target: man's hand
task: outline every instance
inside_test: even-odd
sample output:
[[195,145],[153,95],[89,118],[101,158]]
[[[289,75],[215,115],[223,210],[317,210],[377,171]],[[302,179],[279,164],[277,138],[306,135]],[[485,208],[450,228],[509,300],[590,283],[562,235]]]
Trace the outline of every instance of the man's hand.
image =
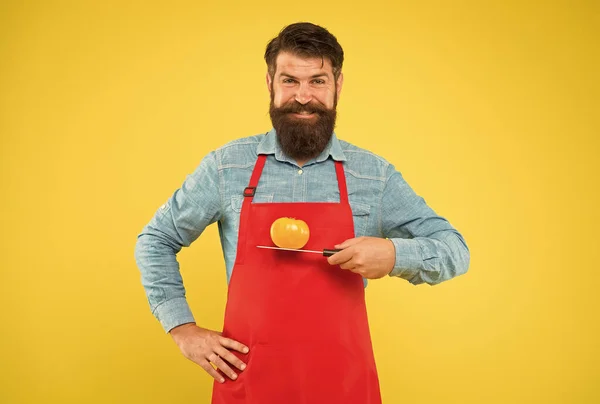
[[343,250],[327,258],[330,265],[339,265],[343,269],[349,270],[358,274],[368,279],[376,279],[381,278],[389,274],[392,270],[395,264],[395,248],[392,242],[387,239],[372,237],[360,237],[349,239],[340,244],[334,246],[334,248]]
[[224,337],[218,332],[198,327],[193,323],[187,323],[174,328],[170,332],[172,337],[185,357],[199,365],[214,378],[223,384],[225,380],[211,364],[213,364],[226,375],[233,380],[237,379],[237,375],[231,368],[229,364],[233,365],[240,370],[244,370],[246,365],[228,349],[232,349],[245,354],[249,352],[248,347],[234,340]]

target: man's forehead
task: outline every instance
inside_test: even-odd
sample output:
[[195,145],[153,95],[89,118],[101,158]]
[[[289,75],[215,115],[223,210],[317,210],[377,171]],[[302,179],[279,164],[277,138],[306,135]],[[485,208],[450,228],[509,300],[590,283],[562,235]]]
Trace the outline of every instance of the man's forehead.
[[325,74],[329,76],[333,76],[331,61],[326,57],[322,58],[318,57],[303,57],[287,52],[281,52],[276,59],[276,70],[277,74],[304,74],[308,75]]

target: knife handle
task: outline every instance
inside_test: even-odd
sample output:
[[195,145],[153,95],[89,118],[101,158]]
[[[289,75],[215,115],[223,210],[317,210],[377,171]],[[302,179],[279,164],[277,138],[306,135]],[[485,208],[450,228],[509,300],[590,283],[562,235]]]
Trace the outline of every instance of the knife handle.
[[342,250],[340,249],[324,249],[323,252],[323,256],[328,257],[329,257]]

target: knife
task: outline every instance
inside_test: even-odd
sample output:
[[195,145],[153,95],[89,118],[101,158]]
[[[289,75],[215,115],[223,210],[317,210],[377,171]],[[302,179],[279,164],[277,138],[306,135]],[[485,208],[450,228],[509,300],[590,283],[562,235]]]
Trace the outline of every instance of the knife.
[[342,250],[340,249],[323,249],[322,251],[312,250],[295,249],[285,248],[276,247],[264,246],[257,246],[257,248],[270,249],[279,250],[290,251],[301,252],[312,253],[321,254],[326,257],[332,256],[334,254]]

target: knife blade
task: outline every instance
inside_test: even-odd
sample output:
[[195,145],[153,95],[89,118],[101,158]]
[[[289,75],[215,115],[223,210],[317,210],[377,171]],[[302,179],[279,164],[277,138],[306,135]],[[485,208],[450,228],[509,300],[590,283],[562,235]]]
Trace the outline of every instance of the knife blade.
[[322,251],[314,250],[293,249],[289,248],[274,247],[266,246],[257,246],[257,248],[270,249],[277,250],[290,251],[299,252],[312,253],[321,254],[326,257],[332,256],[334,254],[342,250],[340,249],[323,249]]

